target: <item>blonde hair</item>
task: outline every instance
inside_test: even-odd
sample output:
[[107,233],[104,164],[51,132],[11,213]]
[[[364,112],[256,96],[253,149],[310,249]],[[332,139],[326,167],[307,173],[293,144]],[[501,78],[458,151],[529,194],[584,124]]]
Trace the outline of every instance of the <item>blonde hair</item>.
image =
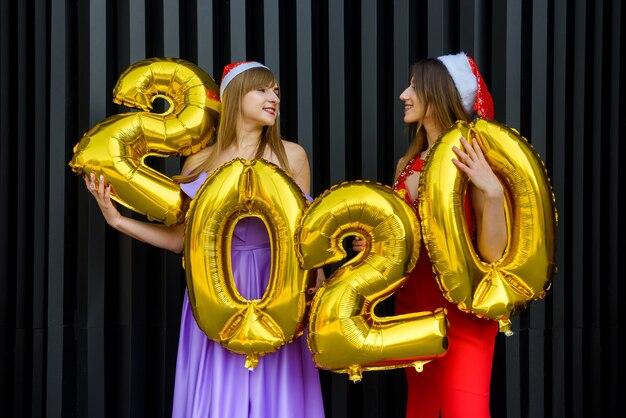
[[[234,78],[227,86],[221,99],[222,107],[218,124],[216,140],[211,143],[207,148],[211,149],[210,155],[206,157],[207,150],[203,150],[198,153],[187,158],[181,171],[181,175],[173,177],[174,181],[181,183],[193,181],[203,172],[211,172],[214,164],[220,154],[237,140],[238,133],[238,122],[242,119],[241,103],[244,96],[253,89],[271,87],[278,83],[272,71],[262,67],[257,67],[245,71]],[[278,115],[273,126],[265,126],[262,131],[261,138],[254,159],[263,158],[267,145],[276,156],[281,167],[290,174],[291,172],[287,156],[280,133]]]
[[[417,95],[422,102],[426,110],[430,109],[431,114],[437,126],[443,131],[459,120],[469,121],[470,117],[466,114],[458,91],[455,86],[454,82],[443,63],[433,58],[427,58],[412,65],[409,76]],[[426,133],[421,123],[417,122],[408,125],[409,136],[411,141],[405,154],[400,158],[395,176],[396,180],[401,171],[412,158],[428,148]]]

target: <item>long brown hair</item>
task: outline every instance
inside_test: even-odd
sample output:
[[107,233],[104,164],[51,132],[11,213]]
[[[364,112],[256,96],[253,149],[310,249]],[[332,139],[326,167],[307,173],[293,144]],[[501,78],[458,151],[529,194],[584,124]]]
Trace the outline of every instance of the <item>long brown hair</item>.
[[[460,96],[451,77],[443,63],[434,58],[427,58],[417,62],[411,66],[409,77],[415,88],[416,93],[424,105],[424,109],[430,109],[433,119],[442,132],[458,120],[470,121],[470,116],[465,113]],[[395,179],[410,159],[427,149],[427,139],[425,130],[420,122],[408,124],[408,130],[411,141],[406,152],[400,159]]]
[[[203,150],[198,153],[187,158],[184,164],[180,176],[174,176],[173,180],[182,183],[195,180],[203,172],[209,172],[215,169],[214,165],[217,158],[221,153],[237,140],[238,132],[238,123],[242,117],[241,105],[242,99],[247,93],[254,89],[270,87],[278,83],[272,71],[262,67],[257,67],[245,71],[237,76],[227,85],[221,98],[221,111],[218,124],[216,140],[210,146],[210,156],[206,156],[208,149]],[[255,154],[255,159],[262,158],[267,145],[276,156],[281,167],[286,171],[291,173],[286,152],[281,138],[279,125],[280,123],[278,115],[273,126],[265,126],[262,131],[261,139]]]

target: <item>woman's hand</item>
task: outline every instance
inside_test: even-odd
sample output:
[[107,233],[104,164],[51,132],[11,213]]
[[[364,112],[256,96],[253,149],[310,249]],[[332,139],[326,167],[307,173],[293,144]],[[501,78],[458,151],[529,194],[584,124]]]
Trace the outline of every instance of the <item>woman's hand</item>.
[[365,249],[366,245],[366,241],[361,238],[357,237],[353,239],[352,243],[352,247],[353,251],[357,252],[361,252]]
[[183,251],[185,227],[184,222],[171,226],[167,226],[157,222],[156,223],[137,220],[130,217],[123,216],[118,210],[116,205],[111,198],[112,187],[110,183],[107,185],[105,176],[101,175],[98,184],[95,183],[96,177],[92,172],[89,176],[84,176],[84,180],[88,190],[94,196],[103,215],[106,221],[110,226],[132,238],[136,239],[159,248],[165,249],[179,254]]
[[309,297],[309,301],[307,303],[309,306],[312,302],[312,299],[315,294],[317,291],[322,285],[326,278],[325,276],[324,269],[320,268],[316,270],[316,281],[314,286],[307,289],[307,293]]
[[467,175],[472,185],[470,189],[472,204],[476,215],[477,241],[477,249],[482,259],[488,262],[494,262],[500,259],[506,248],[508,232],[504,208],[504,188],[487,162],[480,146],[475,139],[470,145],[462,136],[461,141],[466,153],[456,147],[452,148],[460,160],[452,159],[457,168]]
[[456,167],[466,174],[473,185],[484,194],[488,198],[498,197],[503,195],[503,189],[500,182],[487,162],[477,140],[473,140],[471,144],[463,137],[461,137],[461,142],[465,150],[465,152],[454,145],[453,150],[459,159],[451,159]]
[[96,178],[94,173],[90,173],[89,176],[85,175],[83,177],[88,190],[94,197],[107,223],[116,229],[122,217],[115,204],[110,197],[111,193],[111,183],[106,184],[106,179],[104,175],[100,176],[98,184],[95,183]]

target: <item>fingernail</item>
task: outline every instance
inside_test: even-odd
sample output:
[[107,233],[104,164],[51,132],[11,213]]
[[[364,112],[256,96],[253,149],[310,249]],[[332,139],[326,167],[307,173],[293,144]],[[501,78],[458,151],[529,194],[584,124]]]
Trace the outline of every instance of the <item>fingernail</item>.
[[104,180],[104,176],[102,175],[100,175],[99,180],[102,181]]

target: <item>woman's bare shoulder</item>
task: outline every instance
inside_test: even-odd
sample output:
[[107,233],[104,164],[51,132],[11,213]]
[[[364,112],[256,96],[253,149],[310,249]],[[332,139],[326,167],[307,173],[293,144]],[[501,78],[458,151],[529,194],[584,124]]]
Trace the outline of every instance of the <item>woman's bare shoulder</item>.
[[296,160],[308,159],[305,149],[299,144],[295,142],[283,139],[282,142],[286,153],[290,161]]
[[186,175],[192,170],[199,166],[205,161],[209,158],[215,147],[212,144],[191,155],[186,158],[181,171],[181,175]]

